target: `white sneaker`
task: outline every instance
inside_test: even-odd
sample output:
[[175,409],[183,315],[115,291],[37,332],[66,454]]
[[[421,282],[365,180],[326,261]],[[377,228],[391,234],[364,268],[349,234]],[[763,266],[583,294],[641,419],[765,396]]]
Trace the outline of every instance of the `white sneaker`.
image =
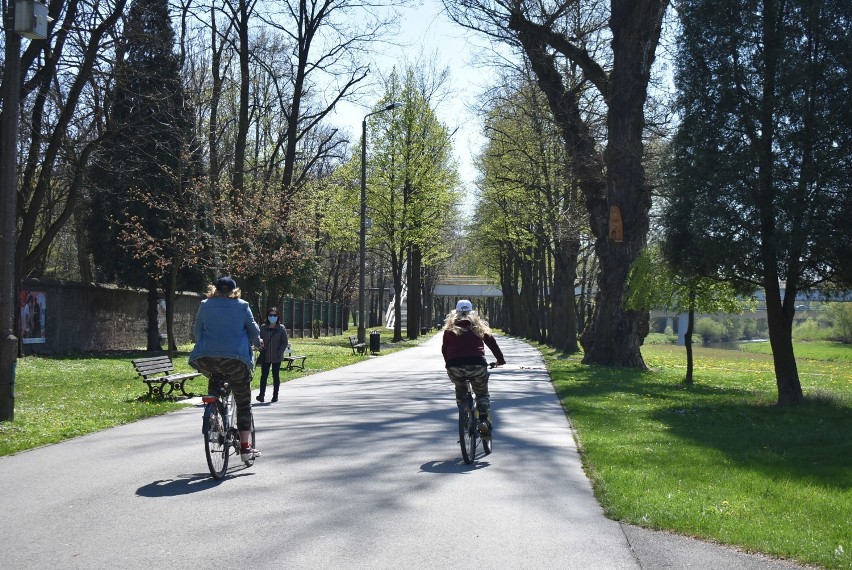
[[250,461],[256,458],[261,456],[261,452],[259,450],[253,448],[241,449],[241,460],[245,462],[246,461]]

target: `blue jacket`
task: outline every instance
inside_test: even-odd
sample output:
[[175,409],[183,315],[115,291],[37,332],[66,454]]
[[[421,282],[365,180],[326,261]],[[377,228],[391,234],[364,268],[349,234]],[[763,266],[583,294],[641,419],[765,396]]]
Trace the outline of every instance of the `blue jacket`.
[[247,364],[249,371],[253,370],[253,362],[251,346],[260,347],[259,327],[254,318],[248,303],[244,300],[222,297],[211,297],[201,302],[196,318],[194,329],[196,344],[189,357],[191,366],[199,357],[221,357],[239,359]]

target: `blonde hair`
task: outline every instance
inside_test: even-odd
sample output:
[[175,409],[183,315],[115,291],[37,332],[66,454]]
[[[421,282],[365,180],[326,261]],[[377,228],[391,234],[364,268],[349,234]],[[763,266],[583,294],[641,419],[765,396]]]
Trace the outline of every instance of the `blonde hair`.
[[241,296],[241,292],[239,288],[234,289],[228,293],[225,293],[219,290],[212,284],[207,286],[207,298],[218,297],[222,297],[239,299]]
[[[447,316],[445,321],[444,330],[451,331],[458,336],[471,329],[479,338],[493,334],[487,321],[479,316],[476,311],[472,311],[462,314],[453,309]],[[457,324],[457,320],[467,320],[471,323],[466,328]]]

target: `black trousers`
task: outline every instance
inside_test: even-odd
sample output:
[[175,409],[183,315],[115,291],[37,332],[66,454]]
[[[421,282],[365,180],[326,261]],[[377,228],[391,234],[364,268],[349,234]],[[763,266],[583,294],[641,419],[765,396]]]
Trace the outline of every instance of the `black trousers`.
[[273,380],[273,398],[277,398],[278,396],[280,384],[280,374],[281,362],[274,362],[270,363],[264,362],[260,362],[261,370],[260,387],[260,391],[259,393],[260,397],[264,397],[269,373],[271,367]]

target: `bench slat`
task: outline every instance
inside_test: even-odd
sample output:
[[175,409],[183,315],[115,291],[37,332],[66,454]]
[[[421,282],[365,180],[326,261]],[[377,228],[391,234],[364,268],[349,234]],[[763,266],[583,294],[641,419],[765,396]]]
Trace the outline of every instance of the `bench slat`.
[[153,382],[153,383],[176,382],[187,379],[194,378],[201,375],[200,373],[183,373],[174,375],[144,378],[143,381],[148,383]]
[[172,364],[172,362],[168,356],[159,356],[157,357],[152,357],[136,359],[132,360],[134,365],[148,365],[152,364],[161,363]]
[[167,366],[160,366],[152,367],[137,367],[137,372],[141,375],[145,376],[160,373],[166,373],[174,370],[174,365]]

